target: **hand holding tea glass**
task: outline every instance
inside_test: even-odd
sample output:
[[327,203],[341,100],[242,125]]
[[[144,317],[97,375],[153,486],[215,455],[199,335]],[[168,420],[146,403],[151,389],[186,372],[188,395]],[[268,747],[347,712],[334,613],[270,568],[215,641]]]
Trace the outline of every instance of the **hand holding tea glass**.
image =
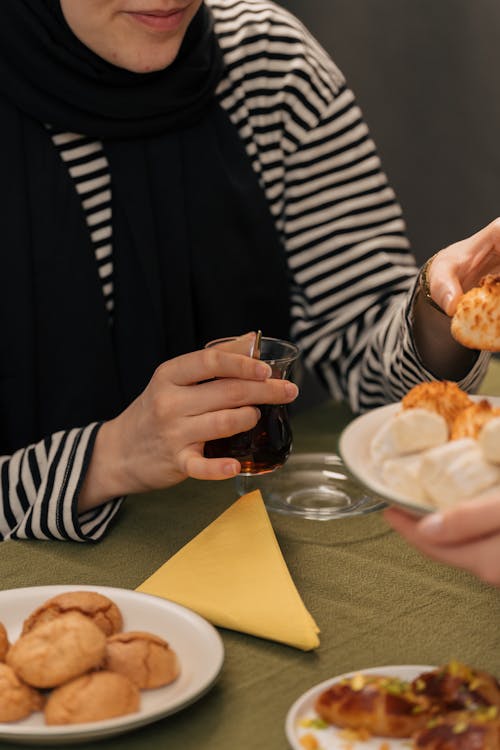
[[[267,474],[282,466],[287,460],[292,448],[292,434],[286,405],[265,404],[259,405],[260,417],[256,426],[251,430],[225,438],[209,441],[205,445],[204,455],[208,458],[228,457],[237,459],[241,465],[241,472],[237,479],[240,494],[244,494],[249,488],[247,478],[256,475]],[[247,353],[250,357],[259,354],[259,358],[271,367],[271,378],[285,379],[289,376],[292,366],[299,354],[298,348],[290,342],[270,337],[261,337],[260,332],[254,337],[231,337],[219,339],[210,342],[205,346],[210,347],[216,346],[239,353]]]
[[[251,430],[226,438],[206,442],[204,455],[209,458],[229,457],[237,459],[242,467],[236,481],[239,494],[244,494],[252,490],[260,490],[268,510],[313,520],[329,520],[373,512],[385,506],[379,497],[368,495],[349,473],[338,455],[334,453],[301,453],[290,456],[292,449],[292,432],[286,405],[258,405],[261,415],[256,426]],[[260,359],[268,364],[272,371],[271,377],[283,379],[288,377],[299,353],[296,346],[286,341],[264,337],[261,341]],[[246,336],[221,339],[208,343],[207,347],[218,346],[238,353],[255,354],[255,338]]]

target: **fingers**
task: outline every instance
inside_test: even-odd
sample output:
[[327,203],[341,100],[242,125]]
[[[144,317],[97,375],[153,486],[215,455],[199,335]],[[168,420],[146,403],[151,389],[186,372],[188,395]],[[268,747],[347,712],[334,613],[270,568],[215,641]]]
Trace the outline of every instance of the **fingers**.
[[384,518],[390,526],[408,540],[413,542],[413,537],[417,534],[416,529],[421,518],[420,516],[414,515],[393,507],[389,507],[383,511]]
[[200,448],[189,448],[184,451],[180,458],[186,475],[192,478],[202,480],[221,480],[230,478],[236,476],[241,471],[241,466],[237,460],[228,458],[212,459],[208,459],[203,456]]
[[189,399],[186,405],[186,413],[191,416],[222,411],[228,409],[237,409],[244,406],[252,406],[262,404],[289,404],[298,396],[298,389],[296,385],[290,382],[277,379],[269,379],[263,382],[258,382],[246,380],[226,379],[221,379],[200,384],[190,389]]
[[[445,513],[432,514],[422,519],[392,508],[385,510],[384,515],[389,524],[411,544],[426,556],[439,562],[468,570],[483,580],[496,586],[500,586],[500,520],[498,516],[500,505],[500,498],[496,497],[496,501],[491,500],[459,506]],[[467,528],[468,522],[472,523],[472,528]],[[492,515],[488,515],[488,511],[492,511]]]
[[500,492],[485,499],[462,503],[445,512],[431,514],[418,523],[418,533],[428,540],[442,544],[455,544],[476,539],[496,533],[500,534]]
[[447,511],[432,513],[423,517],[415,516],[394,508],[387,509],[384,514],[387,521],[399,532],[417,539],[443,545],[455,545],[487,536],[496,533],[500,534],[500,492],[488,497],[459,504]]
[[250,332],[241,336],[232,338],[220,339],[210,343],[208,346],[214,346],[224,351],[242,354],[247,356],[251,356],[252,346],[256,336],[256,332]]
[[473,235],[446,248],[438,253],[432,261],[428,274],[431,294],[433,298],[449,316],[454,314],[459,299],[462,294],[478,284],[481,278],[488,273],[500,273],[500,219],[496,219]]
[[455,313],[458,302],[464,291],[460,277],[460,259],[459,246],[469,242],[468,240],[462,243],[458,243],[438,253],[433,260],[428,271],[428,275],[431,295],[434,300],[445,312],[450,317]]
[[251,406],[247,406],[236,409],[227,409],[191,417],[184,424],[184,437],[186,444],[207,441],[230,436],[250,430],[255,427],[260,417],[260,412],[258,408]]
[[217,378],[236,378],[248,380],[264,380],[271,377],[272,371],[270,366],[263,362],[244,355],[226,351],[218,347],[210,348],[189,353],[163,363],[157,370],[156,375],[178,385],[190,385]]

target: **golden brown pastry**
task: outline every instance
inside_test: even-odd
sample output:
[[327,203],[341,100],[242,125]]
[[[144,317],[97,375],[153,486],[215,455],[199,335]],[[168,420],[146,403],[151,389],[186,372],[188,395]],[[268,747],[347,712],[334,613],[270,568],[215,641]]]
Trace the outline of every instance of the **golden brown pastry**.
[[56,689],[50,694],[45,707],[45,720],[47,724],[52,725],[83,723],[98,721],[136,712],[140,707],[140,696],[138,688],[127,678],[120,674],[107,671],[97,671],[80,677]]
[[479,286],[471,289],[460,298],[454,315],[451,322],[451,334],[461,344],[466,347],[479,350],[500,351],[500,275],[489,274],[480,281]]
[[6,657],[7,652],[10,646],[8,639],[8,635],[4,625],[0,622],[0,662],[4,662]]
[[431,715],[431,704],[424,695],[416,695],[409,683],[389,676],[377,676],[358,674],[353,677],[344,679],[334,684],[319,696],[315,705],[315,710],[324,721],[339,727],[355,730],[366,730],[373,735],[397,738],[410,737],[413,732],[425,726]]
[[465,437],[469,437],[477,439],[482,428],[485,424],[493,418],[500,416],[500,407],[493,407],[489,401],[482,399],[481,401],[473,403],[458,413],[453,422],[450,438],[453,440]]
[[426,727],[416,732],[413,738],[412,750],[500,750],[500,722],[496,716],[496,712],[487,710],[475,712],[454,712],[432,719]]
[[27,685],[19,678],[11,667],[2,663],[0,666],[0,722],[10,722],[19,720],[25,718],[35,711],[41,710],[43,703],[42,695],[35,689]]
[[115,603],[105,596],[96,592],[88,591],[73,591],[57,595],[47,601],[39,607],[24,621],[22,635],[29,632],[37,625],[51,621],[63,613],[72,612],[78,612],[92,619],[97,626],[108,636],[120,631],[123,625],[121,612]]
[[147,632],[137,631],[132,631],[113,635],[108,638],[104,665],[106,669],[125,675],[140,689],[149,688],[155,688],[169,683],[176,679],[179,674],[179,666],[176,654],[162,638]]
[[451,432],[455,419],[459,412],[471,405],[473,403],[468,394],[461,390],[456,383],[447,380],[421,383],[411,389],[402,399],[402,406],[404,409],[415,408],[422,408],[431,410],[443,416],[446,421]]
[[413,681],[412,686],[417,694],[426,696],[436,707],[439,712],[468,710],[472,711],[495,706],[500,712],[500,684],[496,677],[484,671],[474,669],[462,663],[455,661],[451,662],[427,673],[422,673]]
[[75,612],[69,612],[36,627],[30,632],[20,637],[11,647],[7,655],[7,662],[27,684],[40,688],[48,688],[57,686],[101,665],[105,654],[106,638],[101,629],[89,618]]

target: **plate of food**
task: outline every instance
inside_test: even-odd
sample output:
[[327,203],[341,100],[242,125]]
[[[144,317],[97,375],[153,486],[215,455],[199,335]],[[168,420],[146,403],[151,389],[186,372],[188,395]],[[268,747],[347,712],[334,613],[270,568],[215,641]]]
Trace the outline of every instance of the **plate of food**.
[[459,501],[487,495],[492,492],[500,492],[500,397],[469,396],[450,380],[418,384],[400,402],[375,409],[353,420],[340,436],[339,451],[346,466],[356,479],[379,497],[413,512],[421,514],[449,507]]
[[434,750],[444,742],[449,750],[455,747],[499,748],[500,738],[500,687],[496,677],[458,662],[452,662],[440,667],[421,665],[397,665],[372,668],[343,674],[315,685],[296,700],[287,714],[285,725],[286,736],[293,750],[406,750],[410,748]]
[[77,743],[121,734],[177,712],[200,698],[211,688],[220,673],[225,658],[222,640],[213,626],[191,610],[158,597],[119,588],[74,585],[70,586],[44,586],[0,591],[0,740],[28,744]]

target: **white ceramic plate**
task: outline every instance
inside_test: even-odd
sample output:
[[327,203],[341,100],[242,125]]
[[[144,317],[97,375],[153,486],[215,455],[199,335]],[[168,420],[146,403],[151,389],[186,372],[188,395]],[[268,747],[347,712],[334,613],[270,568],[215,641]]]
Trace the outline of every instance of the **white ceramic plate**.
[[423,665],[397,665],[363,669],[337,676],[316,685],[306,692],[295,701],[287,714],[285,726],[286,736],[293,750],[305,750],[300,741],[305,734],[312,734],[317,740],[321,750],[352,750],[380,750],[381,743],[385,741],[387,750],[408,750],[409,744],[407,739],[390,739],[377,737],[363,741],[347,741],[342,735],[342,730],[332,726],[322,729],[316,729],[302,726],[301,723],[310,719],[319,718],[314,709],[315,701],[321,693],[340,680],[351,677],[357,673],[379,675],[387,675],[410,681],[423,672],[431,671],[436,667]]
[[0,591],[0,618],[7,630],[10,642],[15,641],[20,634],[23,621],[36,608],[48,599],[63,592],[81,590],[98,592],[112,599],[121,610],[124,621],[124,630],[144,630],[163,637],[177,653],[182,672],[174,683],[161,688],[141,691],[141,707],[138,713],[98,722],[60,726],[45,726],[42,713],[36,713],[24,720],[13,723],[0,723],[0,740],[29,744],[44,744],[71,743],[89,741],[123,733],[177,712],[196,700],[209,690],[220,673],[224,658],[223,642],[214,627],[197,614],[175,603],[153,596],[120,588],[71,585],[67,586],[44,586]]
[[[389,502],[402,507],[415,513],[422,514],[434,511],[432,507],[420,504],[413,500],[399,494],[383,482],[370,457],[370,445],[374,436],[381,426],[395,415],[401,408],[401,403],[397,402],[368,412],[354,419],[343,431],[339,440],[339,451],[346,466],[358,481],[378,496],[383,498]],[[487,399],[493,406],[500,406],[500,397],[486,396],[471,396],[473,400]]]

